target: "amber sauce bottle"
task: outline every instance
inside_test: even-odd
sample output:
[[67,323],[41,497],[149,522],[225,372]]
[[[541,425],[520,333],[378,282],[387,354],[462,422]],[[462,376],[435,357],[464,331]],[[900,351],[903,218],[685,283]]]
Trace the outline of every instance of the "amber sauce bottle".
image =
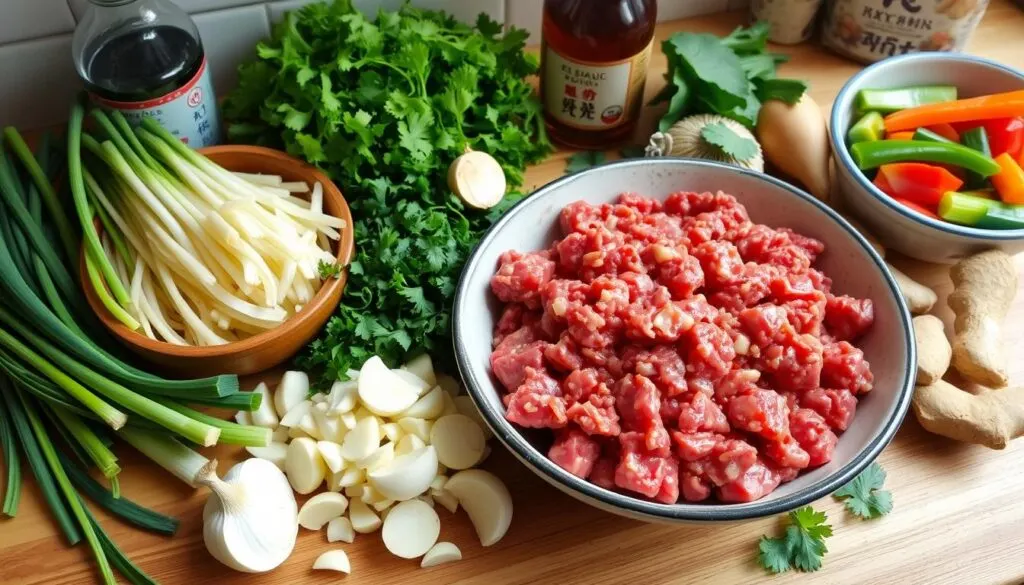
[[628,140],[636,126],[641,108],[656,19],[656,0],[545,0],[542,27],[542,44],[540,85],[546,123],[552,138],[565,145],[586,149],[605,149]]

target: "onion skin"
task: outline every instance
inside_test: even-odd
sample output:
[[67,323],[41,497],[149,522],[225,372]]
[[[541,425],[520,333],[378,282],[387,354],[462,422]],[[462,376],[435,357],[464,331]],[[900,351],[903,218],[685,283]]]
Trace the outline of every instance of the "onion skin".
[[762,104],[757,121],[756,134],[766,159],[779,170],[797,180],[819,200],[828,202],[830,189],[829,162],[831,151],[826,124],[818,104],[805,92],[796,104],[790,105],[778,100],[770,100]]

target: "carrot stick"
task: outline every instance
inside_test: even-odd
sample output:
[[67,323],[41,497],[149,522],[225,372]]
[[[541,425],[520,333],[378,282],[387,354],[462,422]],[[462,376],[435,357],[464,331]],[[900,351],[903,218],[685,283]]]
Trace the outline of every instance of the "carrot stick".
[[904,131],[892,133],[887,133],[885,137],[886,140],[913,140],[914,131],[912,130],[910,131]]
[[1024,115],[1024,90],[1016,91],[932,104],[895,112],[885,117],[884,122],[887,133],[909,130],[924,126],[991,119]]
[[1019,205],[1024,203],[1024,171],[1008,153],[1004,153],[995,158],[1002,170],[990,178],[1003,203]]
[[935,124],[927,127],[928,129],[948,140],[959,143],[960,141],[960,135],[952,126],[947,123]]

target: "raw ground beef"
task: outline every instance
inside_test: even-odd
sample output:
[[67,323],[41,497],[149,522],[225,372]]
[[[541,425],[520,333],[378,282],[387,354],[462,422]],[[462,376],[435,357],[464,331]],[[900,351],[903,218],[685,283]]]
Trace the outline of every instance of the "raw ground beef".
[[872,327],[872,301],[832,293],[830,278],[813,267],[825,244],[793,231],[751,223],[743,206],[727,193],[679,193],[662,202],[624,193],[615,204],[571,203],[560,212],[561,238],[545,251],[504,253],[490,286],[496,297],[507,304],[495,329],[490,368],[505,389],[506,419],[522,427],[553,429],[554,437],[548,456],[559,466],[598,485],[667,503],[715,498],[725,503],[757,500],[805,470],[827,463],[856,410],[858,397],[872,390],[873,375],[856,341]]

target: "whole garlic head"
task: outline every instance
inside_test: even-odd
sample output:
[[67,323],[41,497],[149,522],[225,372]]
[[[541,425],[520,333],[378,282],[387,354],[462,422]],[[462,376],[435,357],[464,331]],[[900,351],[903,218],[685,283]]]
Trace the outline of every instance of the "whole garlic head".
[[211,494],[204,508],[204,542],[211,555],[225,565],[238,571],[252,573],[267,572],[277,567],[289,557],[294,548],[298,531],[297,506],[293,492],[285,476],[277,466],[263,459],[249,459],[232,467],[222,480],[216,476],[216,461],[211,461],[197,474],[196,483],[210,488]]

